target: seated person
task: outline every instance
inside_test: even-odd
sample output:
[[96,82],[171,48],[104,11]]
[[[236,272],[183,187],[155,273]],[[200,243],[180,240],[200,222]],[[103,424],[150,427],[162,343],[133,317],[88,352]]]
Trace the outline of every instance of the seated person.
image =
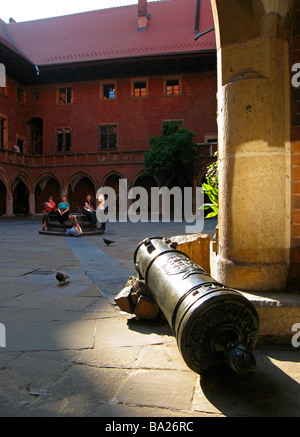
[[77,218],[75,215],[71,215],[70,218],[70,219],[72,226],[71,228],[67,229],[66,234],[68,236],[70,236],[79,237],[83,232],[77,220]]
[[102,223],[99,229],[105,231],[106,227],[106,222],[104,217],[105,203],[105,202],[107,198],[107,194],[103,195],[101,192],[98,196],[98,203],[97,207],[98,217],[101,217],[102,219]]
[[56,205],[54,201],[53,197],[49,197],[48,202],[45,202],[44,207],[45,207],[45,211],[43,215],[42,221],[43,225],[42,230],[45,230],[46,226],[47,219],[48,215],[52,212],[55,212]]
[[60,224],[62,224],[69,218],[70,210],[70,206],[67,200],[66,196],[62,196],[61,201],[58,205],[57,214],[58,220]]
[[89,193],[86,197],[83,208],[82,213],[88,216],[89,216],[92,222],[95,227],[99,227],[100,225],[97,218],[96,211],[93,206],[91,202],[92,202],[92,197]]

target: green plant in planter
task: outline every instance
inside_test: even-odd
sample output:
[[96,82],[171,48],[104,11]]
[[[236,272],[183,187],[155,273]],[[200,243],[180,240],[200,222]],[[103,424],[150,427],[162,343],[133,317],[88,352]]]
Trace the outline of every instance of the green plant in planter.
[[[214,217],[218,215],[218,195],[219,191],[218,172],[218,160],[207,167],[206,179],[206,183],[202,183],[202,187],[209,198],[211,203],[205,203],[198,209],[202,209],[206,210],[211,209],[213,210],[205,218],[210,218]],[[216,157],[218,156],[217,152],[213,155]]]

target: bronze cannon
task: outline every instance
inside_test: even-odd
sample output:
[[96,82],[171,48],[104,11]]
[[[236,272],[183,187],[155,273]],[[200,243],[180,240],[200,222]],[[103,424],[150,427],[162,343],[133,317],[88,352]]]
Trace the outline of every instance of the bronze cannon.
[[224,286],[216,281],[184,253],[176,249],[176,245],[166,238],[154,237],[143,240],[138,246],[134,254],[134,261],[137,273],[137,278],[144,281],[147,288],[159,306],[171,327],[176,338],[178,347],[188,367],[197,373],[201,374],[219,371],[227,365],[234,371],[240,375],[245,375],[251,373],[255,370],[256,363],[252,351],[256,344],[258,336],[259,322],[257,311],[253,305],[242,293]]

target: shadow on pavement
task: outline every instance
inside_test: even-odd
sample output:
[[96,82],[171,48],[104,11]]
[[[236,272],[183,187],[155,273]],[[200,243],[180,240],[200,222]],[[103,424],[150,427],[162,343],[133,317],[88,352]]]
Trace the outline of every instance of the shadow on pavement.
[[[208,401],[226,416],[274,417],[300,417],[300,383],[287,374],[284,370],[279,367],[281,363],[275,364],[273,358],[277,361],[284,355],[275,348],[274,352],[273,350],[262,351],[257,360],[257,368],[255,373],[245,379],[240,379],[236,376],[229,373],[215,376],[202,376],[199,381],[202,390]],[[286,368],[293,367],[300,362],[300,355],[293,352],[289,354],[288,361],[284,360]],[[286,358],[287,351],[284,352]]]
[[150,320],[140,319],[140,320],[134,317],[132,318],[127,320],[127,324],[129,329],[133,331],[139,332],[139,333],[148,335],[150,334],[165,335],[174,337],[173,333],[168,323],[164,320],[154,320],[156,321]]

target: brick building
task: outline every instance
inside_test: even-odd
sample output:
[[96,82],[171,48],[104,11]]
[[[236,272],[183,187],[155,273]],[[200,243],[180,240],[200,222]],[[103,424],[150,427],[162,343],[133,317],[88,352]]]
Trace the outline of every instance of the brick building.
[[[138,5],[128,6],[20,23],[12,20],[7,24],[0,20],[0,62],[6,67],[6,86],[0,89],[0,214],[40,213],[44,202],[50,194],[59,199],[61,193],[67,193],[73,209],[80,208],[87,192],[93,193],[103,185],[117,187],[119,178],[127,178],[129,188],[135,185],[150,187],[158,183],[147,174],[143,162],[150,135],[159,135],[163,120],[181,120],[185,126],[195,132],[198,145],[198,158],[193,174],[185,176],[187,186],[199,184],[212,157],[213,149],[210,143],[217,139],[216,110],[216,53],[214,31],[208,32],[195,42],[195,35],[213,28],[213,19],[209,0],[167,0],[148,3],[144,0],[139,0]],[[176,184],[176,176],[170,184]]]

